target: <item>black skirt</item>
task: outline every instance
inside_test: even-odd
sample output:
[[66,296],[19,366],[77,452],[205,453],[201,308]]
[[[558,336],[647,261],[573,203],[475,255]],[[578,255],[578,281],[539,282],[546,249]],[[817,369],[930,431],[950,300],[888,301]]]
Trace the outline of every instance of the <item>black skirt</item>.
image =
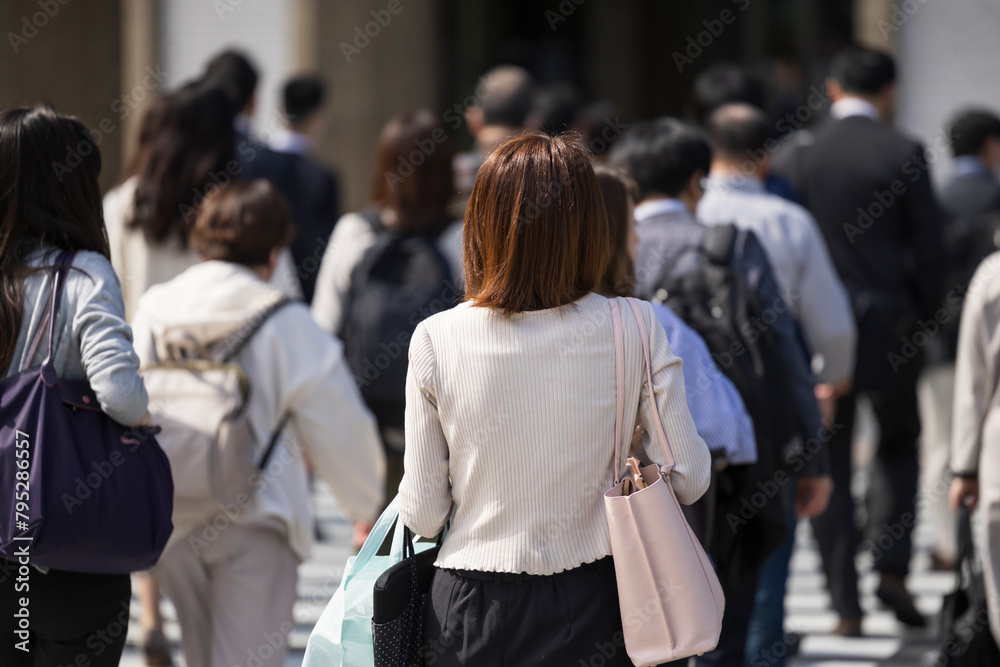
[[550,576],[500,574],[439,569],[435,574],[425,618],[424,651],[425,664],[431,667],[471,666],[480,667],[529,667],[533,665],[585,667],[630,667],[632,663],[625,650],[620,609],[613,562],[610,556],[589,564]]

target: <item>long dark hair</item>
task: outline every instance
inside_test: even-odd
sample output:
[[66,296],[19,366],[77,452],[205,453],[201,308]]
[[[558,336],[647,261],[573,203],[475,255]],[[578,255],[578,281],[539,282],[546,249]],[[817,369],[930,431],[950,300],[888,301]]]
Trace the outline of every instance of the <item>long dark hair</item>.
[[25,263],[28,253],[44,244],[67,250],[90,250],[110,258],[98,179],[102,164],[99,149],[84,125],[74,118],[61,115],[46,104],[34,107],[13,109],[0,113],[0,369],[7,369],[11,363],[22,323],[24,279],[34,270]]
[[234,157],[233,106],[227,96],[217,85],[203,81],[195,81],[182,87],[171,96],[142,129],[149,142],[148,149],[142,154],[136,167],[138,181],[135,194],[133,216],[129,223],[134,228],[141,229],[149,242],[161,244],[173,239],[185,248],[193,216],[185,215],[185,211],[196,209],[213,177],[235,178],[235,174],[226,171]]

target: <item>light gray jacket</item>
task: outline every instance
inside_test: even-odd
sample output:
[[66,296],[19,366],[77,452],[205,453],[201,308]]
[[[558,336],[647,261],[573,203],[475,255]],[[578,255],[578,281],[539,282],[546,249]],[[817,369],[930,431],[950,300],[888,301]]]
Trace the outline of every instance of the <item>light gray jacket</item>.
[[[97,252],[81,251],[76,256],[59,303],[55,322],[54,364],[57,375],[65,379],[88,379],[103,410],[119,423],[130,425],[140,420],[147,410],[148,396],[138,373],[139,359],[132,346],[132,332],[125,320],[122,294],[118,279],[109,261]],[[12,360],[5,377],[42,364],[46,355],[46,325],[53,273],[45,270],[29,274],[24,287],[24,317]],[[27,263],[35,267],[54,264],[59,251],[51,246],[30,253]],[[32,353],[36,337],[40,337],[36,350]]]

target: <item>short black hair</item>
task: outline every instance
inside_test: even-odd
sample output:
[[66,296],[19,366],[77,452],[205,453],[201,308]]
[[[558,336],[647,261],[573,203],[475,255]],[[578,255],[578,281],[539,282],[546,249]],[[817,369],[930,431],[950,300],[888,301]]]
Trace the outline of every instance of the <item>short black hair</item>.
[[538,87],[535,93],[530,114],[532,121],[530,129],[537,130],[549,135],[554,135],[567,130],[571,128],[576,119],[580,109],[580,98],[574,86],[567,82],[557,82]]
[[988,138],[993,137],[1000,138],[1000,117],[990,111],[978,109],[966,109],[955,115],[948,126],[948,133],[953,155],[957,157],[965,155],[975,156],[981,152]]
[[242,52],[232,49],[228,49],[218,54],[211,59],[205,67],[204,78],[211,83],[219,85],[230,98],[237,113],[243,110],[254,95],[258,81],[258,73],[249,58]]
[[896,75],[895,63],[892,57],[883,51],[857,46],[852,46],[842,51],[835,56],[831,64],[831,77],[839,83],[845,92],[866,95],[876,94],[895,81]]
[[694,174],[700,170],[707,174],[711,166],[712,152],[711,146],[703,132],[698,127],[673,118],[662,118],[633,124],[614,145],[610,152],[610,161],[612,165],[624,168],[638,185],[642,199],[657,195],[672,197],[677,196]]
[[486,86],[486,93],[477,102],[482,111],[485,124],[519,128],[523,126],[526,117],[531,110],[534,94],[534,79],[527,71],[520,67],[512,65],[500,65],[485,73],[482,78]]
[[764,88],[759,80],[742,67],[731,63],[721,63],[708,68],[696,76],[693,86],[692,98],[697,121],[702,125],[711,113],[724,104],[735,103],[744,103],[763,109],[765,104]]
[[293,122],[302,121],[311,115],[322,106],[325,96],[325,87],[321,78],[314,75],[293,77],[287,81],[283,88],[283,101],[285,112]]
[[755,152],[760,151],[771,134],[767,116],[756,107],[746,104],[727,104],[718,108],[708,117],[706,128],[714,148],[726,156],[747,159]]

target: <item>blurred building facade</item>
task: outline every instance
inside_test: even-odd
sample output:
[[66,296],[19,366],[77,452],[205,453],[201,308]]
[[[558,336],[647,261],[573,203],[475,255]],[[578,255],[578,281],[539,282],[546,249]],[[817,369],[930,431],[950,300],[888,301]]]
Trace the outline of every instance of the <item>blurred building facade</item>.
[[692,4],[681,0],[3,0],[0,18],[8,44],[0,61],[0,105],[4,107],[50,100],[60,111],[77,115],[98,132],[105,163],[102,184],[107,189],[120,178],[144,103],[160,87],[172,88],[197,74],[209,56],[228,45],[243,49],[256,61],[262,76],[254,127],[263,135],[280,126],[279,86],[284,77],[305,71],[318,71],[329,84],[328,123],[320,154],[342,174],[346,206],[356,208],[367,200],[374,142],[382,125],[397,111],[417,107],[437,109],[455,127],[460,144],[468,140],[463,123],[452,122],[471,101],[479,75],[494,64],[511,61],[526,66],[543,82],[566,80],[576,85],[586,98],[615,101],[622,123],[659,114],[685,115],[692,80],[701,69],[725,59],[745,63],[785,89],[782,105],[792,109],[823,81],[829,56],[852,39],[899,53],[901,80],[899,124],[932,142],[946,115],[965,99],[1000,109],[1000,92],[990,73],[1000,42],[992,38],[1000,24],[998,0],[704,0]]

